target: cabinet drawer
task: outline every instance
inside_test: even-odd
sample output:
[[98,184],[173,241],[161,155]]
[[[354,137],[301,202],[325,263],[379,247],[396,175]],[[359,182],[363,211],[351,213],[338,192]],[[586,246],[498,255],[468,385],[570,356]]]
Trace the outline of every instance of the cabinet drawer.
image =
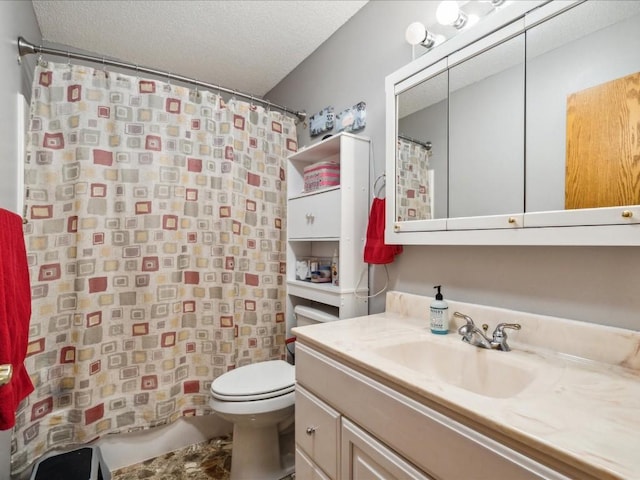
[[332,190],[290,200],[288,204],[288,220],[287,225],[289,238],[307,238],[340,237],[340,202],[341,194],[340,189]]
[[339,452],[340,426],[340,414],[308,392],[297,385],[295,403],[295,430],[296,446],[300,449],[332,479],[337,478]]

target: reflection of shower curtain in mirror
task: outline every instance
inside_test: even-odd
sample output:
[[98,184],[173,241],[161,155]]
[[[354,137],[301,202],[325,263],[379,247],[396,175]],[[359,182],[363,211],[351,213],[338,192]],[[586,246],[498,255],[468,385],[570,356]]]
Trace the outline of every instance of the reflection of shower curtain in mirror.
[[26,240],[34,305],[26,366],[37,389],[19,409],[12,447],[12,472],[20,472],[48,450],[91,441],[108,433],[132,431],[173,422],[181,416],[208,414],[209,386],[214,378],[239,365],[285,357],[284,225],[286,208],[285,158],[297,148],[295,121],[279,113],[232,99],[226,106],[218,95],[91,68],[51,63],[39,66],[35,71],[26,169],[27,197]]
[[398,221],[419,220],[432,219],[431,191],[432,186],[429,180],[429,159],[432,153],[425,146],[403,138],[399,138],[397,155],[398,171],[396,190],[396,213]]

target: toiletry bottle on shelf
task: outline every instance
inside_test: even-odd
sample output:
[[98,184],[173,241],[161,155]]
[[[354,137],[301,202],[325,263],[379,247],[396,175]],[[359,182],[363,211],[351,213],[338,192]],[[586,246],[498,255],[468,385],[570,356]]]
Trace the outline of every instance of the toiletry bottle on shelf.
[[447,334],[449,326],[449,315],[447,302],[443,300],[443,296],[441,292],[441,286],[440,285],[433,287],[438,290],[435,298],[430,305],[430,329],[433,334]]
[[331,272],[332,284],[336,286],[339,286],[339,274],[338,265],[339,261],[337,248],[333,254],[331,265]]

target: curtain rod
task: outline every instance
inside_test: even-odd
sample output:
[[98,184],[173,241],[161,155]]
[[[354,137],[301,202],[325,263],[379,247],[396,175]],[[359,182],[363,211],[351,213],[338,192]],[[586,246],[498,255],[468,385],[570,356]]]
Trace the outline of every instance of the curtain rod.
[[308,116],[305,111],[293,111],[285,107],[272,103],[267,100],[255,97],[251,95],[194,79],[151,68],[99,57],[35,45],[19,36],[17,42],[18,46],[19,60],[23,56],[30,54],[46,54],[94,62],[144,73],[163,77],[211,89],[220,91],[245,98],[282,111],[286,113],[294,114],[300,121],[304,122]]
[[423,146],[429,151],[431,150],[432,146],[432,142],[428,141],[424,142],[402,134],[398,134],[398,138],[404,139],[417,144]]

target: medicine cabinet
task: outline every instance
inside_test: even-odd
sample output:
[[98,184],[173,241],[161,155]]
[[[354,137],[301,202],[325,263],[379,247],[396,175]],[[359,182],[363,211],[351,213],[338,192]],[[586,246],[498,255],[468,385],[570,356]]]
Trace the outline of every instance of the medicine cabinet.
[[[386,167],[387,183],[386,242],[394,244],[578,245],[640,245],[640,36],[640,1],[568,1],[514,1],[386,78],[387,134]],[[406,165],[407,141],[430,146],[428,162]],[[428,208],[416,208],[416,192],[427,192]],[[407,215],[408,198],[414,207]]]

